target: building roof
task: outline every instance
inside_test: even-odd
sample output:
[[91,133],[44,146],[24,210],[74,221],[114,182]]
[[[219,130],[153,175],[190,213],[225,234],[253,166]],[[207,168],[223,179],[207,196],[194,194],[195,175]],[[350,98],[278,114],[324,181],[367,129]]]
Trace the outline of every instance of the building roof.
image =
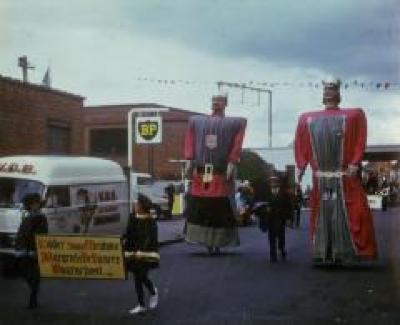
[[169,109],[170,111],[183,113],[184,114],[201,114],[203,113],[199,113],[189,110],[187,110],[159,104],[155,103],[133,103],[131,104],[117,104],[103,105],[85,106],[85,109],[115,109],[128,110],[137,108],[138,109],[148,108],[151,109],[156,108]]
[[71,93],[61,90],[53,88],[48,87],[43,85],[31,83],[32,82],[24,82],[20,80],[4,76],[0,74],[0,81],[16,85],[17,86],[23,87],[40,91],[52,93],[64,96],[71,97],[82,100],[86,99],[85,98],[85,97],[75,94]]
[[168,109],[168,112],[162,112],[160,113],[163,119],[170,121],[187,121],[191,115],[204,115],[201,113],[154,103],[134,103],[132,104],[113,104],[109,105],[87,106],[84,107],[84,120],[86,125],[101,124],[125,124],[127,120],[127,114],[132,109],[137,109],[142,111],[144,109],[161,109]]
[[364,159],[369,161],[373,161],[396,160],[400,160],[400,144],[380,144],[378,145],[368,145],[365,150]]

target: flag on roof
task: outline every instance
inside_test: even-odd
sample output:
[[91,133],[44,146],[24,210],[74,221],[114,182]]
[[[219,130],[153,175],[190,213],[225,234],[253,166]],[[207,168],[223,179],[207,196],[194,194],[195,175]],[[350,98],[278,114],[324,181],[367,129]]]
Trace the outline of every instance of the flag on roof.
[[45,86],[50,88],[51,86],[51,80],[50,71],[50,67],[48,67],[42,80],[42,84]]

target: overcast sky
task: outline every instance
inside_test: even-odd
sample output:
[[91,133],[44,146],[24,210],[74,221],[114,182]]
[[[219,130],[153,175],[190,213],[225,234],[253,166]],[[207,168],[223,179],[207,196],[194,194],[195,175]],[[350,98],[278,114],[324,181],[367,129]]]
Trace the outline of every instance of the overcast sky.
[[[203,112],[209,112],[211,95],[217,91],[215,82],[219,80],[238,82],[275,82],[281,85],[273,87],[273,145],[284,146],[292,142],[298,115],[302,112],[315,109],[321,106],[321,89],[307,86],[309,82],[318,83],[328,75],[337,76],[354,86],[342,90],[342,107],[360,106],[365,109],[369,122],[368,143],[400,143],[400,0],[247,0],[203,0],[199,1],[181,0],[170,1],[162,0],[71,0],[67,1],[41,0],[0,0],[0,74],[21,79],[21,72],[17,66],[17,57],[25,53],[36,69],[30,72],[30,81],[40,83],[47,67],[50,63],[53,87],[85,96],[87,105],[150,102]],[[245,142],[247,146],[267,146],[267,95],[261,95],[259,106],[257,94],[246,92],[242,104],[242,94],[239,90],[226,89],[230,98],[228,114],[248,117],[248,130]],[[366,89],[354,85],[354,80],[368,83],[391,82],[388,90]],[[160,83],[156,80],[184,80],[192,83]],[[153,77],[155,83],[145,80]]]

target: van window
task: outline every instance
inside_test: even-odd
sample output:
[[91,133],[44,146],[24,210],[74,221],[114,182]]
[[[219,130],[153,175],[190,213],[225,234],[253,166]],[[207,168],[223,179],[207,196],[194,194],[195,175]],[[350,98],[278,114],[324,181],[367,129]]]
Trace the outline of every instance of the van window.
[[70,200],[69,187],[65,186],[50,186],[48,189],[46,199],[46,206],[49,207],[66,207],[70,206]]
[[22,204],[22,200],[26,194],[31,193],[37,193],[42,195],[44,186],[40,183],[36,181],[24,179],[6,178],[0,178],[0,208],[16,208]]
[[140,175],[137,179],[137,185],[152,185],[153,183],[153,179],[150,177],[140,177]]

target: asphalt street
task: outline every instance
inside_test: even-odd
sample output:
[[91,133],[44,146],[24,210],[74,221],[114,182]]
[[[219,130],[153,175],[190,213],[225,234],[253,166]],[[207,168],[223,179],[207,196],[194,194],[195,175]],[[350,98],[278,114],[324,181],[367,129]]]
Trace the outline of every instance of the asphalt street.
[[300,229],[287,229],[288,261],[271,264],[268,259],[267,237],[255,226],[240,228],[241,246],[224,250],[220,256],[209,256],[202,247],[179,243],[163,246],[161,250],[161,268],[150,273],[159,288],[160,296],[159,308],[145,315],[131,316],[126,312],[137,303],[132,279],[124,281],[43,280],[40,297],[40,308],[35,311],[25,309],[27,290],[25,283],[18,278],[0,278],[0,323],[61,323],[66,324],[79,323],[94,324],[119,323],[178,323],[182,324],[205,323],[219,324],[248,323],[270,321],[298,322],[327,321],[340,324],[364,320],[395,323],[400,321],[399,301],[400,279],[400,208],[394,208],[384,212],[374,212],[375,228],[379,246],[379,260],[372,264],[349,268],[321,268],[311,267],[308,243],[307,211],[303,211]]

